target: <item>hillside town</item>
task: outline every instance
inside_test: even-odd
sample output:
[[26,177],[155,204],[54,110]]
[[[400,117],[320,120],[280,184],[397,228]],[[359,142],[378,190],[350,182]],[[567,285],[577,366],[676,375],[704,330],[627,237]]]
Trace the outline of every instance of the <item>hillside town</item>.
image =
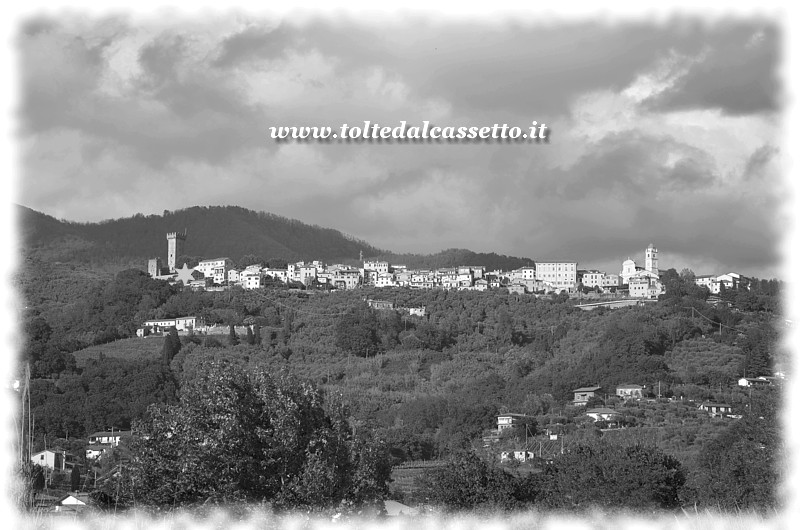
[[[148,272],[151,277],[201,290],[223,289],[232,286],[240,286],[245,289],[259,289],[270,280],[307,287],[318,286],[331,289],[348,290],[360,287],[407,287],[415,289],[447,289],[484,291],[503,287],[516,294],[538,294],[591,292],[602,293],[616,293],[639,299],[655,299],[665,292],[658,264],[658,250],[652,243],[645,249],[643,267],[629,257],[624,261],[618,274],[592,269],[580,269],[577,261],[536,261],[531,265],[508,271],[497,270],[487,271],[485,267],[471,265],[433,269],[411,269],[401,264],[360,259],[363,266],[358,268],[342,264],[328,264],[318,261],[289,263],[286,268],[271,268],[259,263],[237,268],[231,258],[223,257],[201,260],[194,268],[185,263],[178,268],[178,258],[183,255],[187,235],[186,231],[167,233],[167,265],[159,257],[148,260]],[[695,276],[696,285],[708,288],[711,294],[719,294],[722,289],[736,289],[746,279],[734,271],[722,274]]]

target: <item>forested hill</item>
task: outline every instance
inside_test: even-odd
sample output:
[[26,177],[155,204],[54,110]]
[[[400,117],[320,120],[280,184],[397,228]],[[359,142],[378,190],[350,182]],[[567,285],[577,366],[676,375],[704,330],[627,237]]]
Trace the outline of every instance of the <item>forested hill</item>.
[[480,254],[461,249],[450,249],[433,255],[395,254],[378,248],[333,229],[316,226],[264,212],[258,212],[233,206],[194,207],[173,211],[166,211],[161,215],[141,215],[93,223],[81,223],[59,220],[23,206],[18,206],[18,223],[23,249],[34,256],[49,261],[91,263],[95,265],[130,264],[145,268],[147,259],[159,256],[166,259],[166,233],[187,230],[188,234],[184,252],[188,256],[207,259],[224,256],[237,260],[244,256],[251,255],[267,260],[274,258],[290,261],[318,259],[330,263],[340,262],[357,264],[361,252],[365,259],[382,259],[412,267],[451,267],[459,265],[484,265],[489,270],[500,268],[506,270],[532,264],[531,260],[493,254]]
[[166,233],[189,231],[184,251],[187,255],[205,258],[226,256],[235,259],[248,254],[269,258],[276,257],[288,260],[304,260],[319,259],[331,261],[358,258],[360,252],[370,255],[383,252],[364,242],[347,236],[336,230],[307,224],[275,215],[231,206],[209,207],[194,207],[173,211],[165,211],[163,215],[141,215],[93,223],[79,223],[59,220],[19,205],[19,223],[22,245],[27,250],[43,253],[51,260],[85,262],[119,261],[129,258],[144,260],[156,256],[166,258]]

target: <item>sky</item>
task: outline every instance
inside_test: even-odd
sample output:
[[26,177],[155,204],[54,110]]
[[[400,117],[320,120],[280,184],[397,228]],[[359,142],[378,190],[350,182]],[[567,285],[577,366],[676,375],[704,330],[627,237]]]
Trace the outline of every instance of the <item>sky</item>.
[[[160,16],[120,12],[41,13],[20,18],[13,39],[19,86],[15,141],[19,165],[15,202],[61,219],[89,222],[203,205],[237,205],[336,229],[393,252],[432,253],[454,247],[547,261],[563,260],[617,274],[628,257],[643,265],[645,248],[652,242],[659,250],[660,268],[689,268],[698,274],[739,273],[763,278],[779,276],[783,233],[790,220],[782,127],[786,96],[782,77],[784,28],[776,15],[710,17],[679,11],[666,18],[630,17],[464,16],[418,13],[325,15],[228,11]],[[361,125],[365,121],[395,128],[398,124],[478,127],[504,123],[527,131],[533,120],[548,125],[548,141],[332,142],[275,141],[269,127]]]

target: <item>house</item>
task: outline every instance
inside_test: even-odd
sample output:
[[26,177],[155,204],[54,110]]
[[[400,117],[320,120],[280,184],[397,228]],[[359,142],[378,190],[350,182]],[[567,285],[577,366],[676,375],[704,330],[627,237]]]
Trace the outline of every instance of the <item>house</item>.
[[90,506],[90,501],[88,493],[77,493],[75,494],[68,494],[58,499],[53,506],[53,511],[60,512],[81,512]]
[[600,386],[592,386],[590,387],[583,387],[573,390],[574,396],[573,404],[580,406],[585,406],[589,400],[594,397],[599,397],[599,395],[601,388]]
[[629,399],[640,399],[644,396],[642,392],[644,387],[640,385],[632,384],[627,384],[625,385],[621,385],[616,387],[616,395],[621,398],[626,400]]
[[39,466],[53,470],[63,471],[67,469],[71,469],[75,463],[75,456],[62,450],[43,450],[31,456],[31,461]]
[[504,451],[500,453],[501,462],[505,462],[512,458],[520,462],[525,462],[534,458],[535,458],[535,454],[532,451],[516,450],[514,451]]
[[620,413],[612,409],[602,407],[604,408],[595,408],[587,410],[585,414],[593,419],[595,422],[600,421],[604,421],[611,422],[619,420],[621,417]]
[[[203,319],[195,316],[186,316],[184,317],[180,317],[168,319],[156,319],[144,321],[140,329],[151,328],[153,333],[160,333],[167,332],[170,328],[175,327],[178,332],[187,331],[190,329],[194,330],[205,327]],[[136,335],[139,335],[138,330]]]
[[771,378],[764,377],[751,378],[743,377],[738,380],[738,385],[744,387],[759,387],[768,386],[772,384]]
[[522,295],[526,293],[526,286],[520,283],[514,283],[510,285],[509,284],[508,289],[509,293],[514,294]]
[[85,447],[85,457],[90,460],[94,460],[100,457],[105,451],[109,450],[115,446],[111,444],[93,444]]
[[710,417],[723,417],[732,413],[732,407],[727,404],[719,404],[707,402],[701,404],[698,408],[703,411],[708,412]]
[[381,300],[377,300],[367,299],[367,303],[370,308],[378,310],[390,310],[394,309],[394,303],[390,301]]
[[116,431],[101,431],[93,433],[89,436],[89,445],[100,444],[110,444],[113,446],[119,445],[122,438],[130,436],[133,431]]
[[220,285],[224,283],[227,280],[228,272],[233,266],[233,262],[230,258],[224,257],[213,259],[200,261],[195,269],[203,274],[205,278],[212,278],[213,282]]
[[505,413],[507,414],[498,415],[497,420],[497,432],[500,433],[507,429],[512,428],[518,425],[523,425],[526,419],[530,418],[530,416],[524,414],[514,413]]

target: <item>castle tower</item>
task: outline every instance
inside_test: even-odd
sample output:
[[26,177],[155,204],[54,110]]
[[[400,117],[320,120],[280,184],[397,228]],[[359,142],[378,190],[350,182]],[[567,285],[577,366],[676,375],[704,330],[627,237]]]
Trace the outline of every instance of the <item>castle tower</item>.
[[176,271],[176,261],[178,257],[184,254],[184,245],[186,238],[186,230],[182,233],[173,232],[171,233],[167,233],[166,237],[168,241],[168,266],[171,273]]
[[148,261],[148,274],[152,277],[161,276],[162,263],[161,258],[157,257]]
[[657,276],[659,275],[658,264],[658,260],[657,255],[658,251],[651,242],[646,250],[645,259],[645,270],[649,271]]

